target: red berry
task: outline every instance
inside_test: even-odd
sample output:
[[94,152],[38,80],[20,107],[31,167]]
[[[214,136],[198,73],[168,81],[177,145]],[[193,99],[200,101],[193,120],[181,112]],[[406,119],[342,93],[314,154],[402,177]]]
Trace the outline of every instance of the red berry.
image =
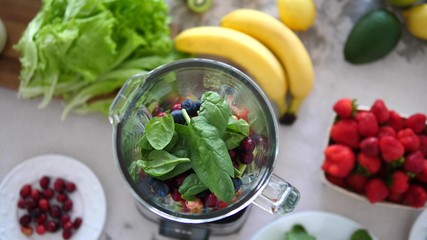
[[422,208],[424,207],[427,200],[427,194],[425,190],[420,186],[416,185],[410,185],[407,191],[405,192],[403,200],[403,203],[412,207],[418,208]]
[[347,145],[353,148],[358,148],[359,146],[360,137],[358,131],[357,123],[355,120],[351,119],[341,119],[343,120],[338,120],[332,127],[330,135],[331,135],[331,139],[336,143],[339,143]]
[[54,190],[58,192],[63,192],[65,187],[65,180],[61,178],[57,178],[54,182]]
[[179,192],[177,188],[173,188],[170,194],[171,194],[171,197],[174,201],[179,202],[183,200],[180,193]]
[[73,202],[69,199],[67,199],[63,202],[62,209],[63,211],[67,212],[71,210],[73,206]]
[[401,130],[397,133],[397,138],[402,144],[407,152],[413,152],[419,149],[420,145],[420,141],[418,137],[413,131],[412,129],[408,128]]
[[363,136],[365,137],[374,136],[376,135],[379,129],[378,122],[374,114],[370,112],[359,112],[356,117],[357,118],[358,126],[358,133]]
[[427,157],[427,135],[418,135],[419,141],[420,141],[420,145],[419,149],[422,153],[424,157]]
[[66,231],[64,230],[62,234],[63,239],[70,239],[72,236],[72,231]]
[[389,187],[391,192],[395,194],[400,194],[405,193],[409,186],[409,180],[410,180],[408,176],[405,172],[398,170],[399,171],[395,171],[391,176],[391,183]]
[[75,230],[79,229],[83,221],[84,220],[80,217],[78,217],[74,220],[73,225],[74,229],[77,229]]
[[159,105],[156,105],[152,112],[153,117],[154,116],[158,116],[159,113],[163,112],[163,108]]
[[38,201],[39,200],[41,196],[41,192],[37,189],[33,188],[31,191],[31,193],[30,197],[34,199],[36,201]]
[[404,124],[403,119],[398,113],[392,110],[388,113],[390,114],[389,120],[387,124],[392,127],[395,131],[400,131],[403,127]]
[[76,187],[75,183],[71,182],[67,182],[65,185],[65,188],[67,192],[71,193],[75,191],[76,189]]
[[37,207],[37,203],[33,198],[29,197],[25,199],[25,205],[28,210],[32,210],[36,208]]
[[381,166],[381,160],[380,158],[376,156],[372,157],[367,156],[362,152],[363,153],[359,153],[357,157],[357,161],[361,167],[366,171],[363,171],[369,175],[377,173],[380,170]]
[[363,193],[365,188],[366,183],[368,179],[367,177],[360,174],[354,173],[356,174],[351,174],[345,178],[348,185],[354,192],[359,193]]
[[423,163],[423,170],[419,173],[418,173],[416,177],[417,179],[418,180],[424,183],[427,183],[427,160],[424,160]]
[[21,232],[26,236],[31,236],[33,234],[33,230],[32,227],[28,226],[29,227],[21,227]]
[[253,152],[255,148],[255,144],[253,140],[251,139],[253,138],[247,137],[241,142],[240,146],[240,150],[241,150],[247,153],[251,153]]
[[403,199],[403,194],[395,194],[397,193],[390,192],[387,198],[385,199],[387,200],[394,203],[401,203]]
[[47,217],[45,213],[43,213],[36,219],[36,223],[40,225],[41,225],[45,223],[47,219]]
[[44,225],[37,225],[36,228],[36,232],[40,235],[41,235],[45,234],[46,230]]
[[22,198],[20,198],[17,203],[17,207],[21,209],[24,209],[25,207],[25,200]]
[[421,133],[425,130],[427,118],[425,114],[421,113],[417,113],[408,117],[405,121],[405,126],[412,129],[415,133]]
[[218,209],[223,209],[228,207],[228,204],[226,202],[220,201],[218,205]]
[[44,176],[40,179],[39,183],[41,188],[43,189],[47,189],[49,187],[50,181],[50,177],[46,176]]
[[402,144],[394,137],[388,136],[386,136],[381,138],[379,143],[380,149],[380,151],[384,160],[385,161],[389,163],[398,160],[403,156],[404,152],[404,148]]
[[173,104],[170,108],[170,110],[171,112],[175,110],[181,110],[182,108],[181,104],[180,103],[177,103]]
[[381,126],[379,129],[377,136],[378,139],[380,139],[385,136],[397,137],[396,136],[396,132],[393,127],[387,126]]
[[49,210],[50,215],[52,218],[56,218],[56,219],[60,218],[62,214],[61,209],[58,204],[52,204],[51,208],[50,206],[50,212]]
[[59,230],[59,226],[58,222],[52,220],[48,220],[46,223],[46,230],[50,232],[55,232]]
[[70,221],[68,221],[64,223],[63,226],[62,226],[65,231],[71,231],[73,228],[73,223]]
[[38,204],[39,208],[43,211],[48,211],[50,205],[48,200],[43,198],[39,200]]
[[246,153],[248,152],[240,152],[239,155],[239,161],[243,164],[248,164],[252,163],[252,162],[254,158],[253,154],[252,152]]
[[209,194],[208,194],[206,198],[205,197],[204,202],[206,207],[212,207],[210,208],[216,207],[219,203],[219,201],[216,196],[212,193],[211,193]]
[[167,115],[167,113],[165,112],[161,112],[156,115],[155,116],[159,117],[163,117]]
[[361,141],[360,146],[361,152],[365,154],[366,156],[373,157],[378,156],[379,152],[379,142],[378,138],[374,137],[367,137]]
[[340,99],[334,104],[333,109],[340,118],[349,118],[355,115],[357,108],[356,101],[352,99],[348,98],[343,98],[341,99]]
[[365,192],[366,196],[371,203],[374,203],[382,201],[388,196],[389,192],[389,191],[386,185],[381,179],[378,178],[374,178],[369,180],[366,184],[365,188]]
[[68,199],[68,195],[65,193],[60,193],[56,196],[56,200],[59,202],[66,202],[64,201]]
[[327,147],[324,152],[325,159],[322,165],[322,169],[329,174],[336,177],[346,177],[352,170],[355,164],[355,156],[351,148],[347,146],[340,144],[334,144]]
[[20,190],[20,196],[23,198],[25,198],[31,195],[32,188],[31,185],[27,184],[23,186],[22,187]]
[[417,174],[423,171],[424,165],[424,159],[421,152],[420,151],[416,151],[416,152],[410,154],[405,157],[405,160],[403,164],[403,168],[407,171],[411,173]]
[[343,188],[346,188],[347,186],[347,184],[344,178],[340,177],[336,177],[326,173],[325,176],[328,181],[335,185],[339,186]]
[[27,214],[24,215],[19,218],[19,224],[24,227],[30,226],[29,225],[31,222],[31,216]]
[[48,188],[47,189],[43,189],[42,192],[42,196],[47,199],[49,199],[53,198],[54,194],[55,194],[53,190],[54,189]]
[[387,108],[383,100],[381,99],[377,99],[371,107],[370,111],[374,114],[379,124],[384,123],[385,123],[389,120],[390,116],[389,110]]
[[232,150],[228,150],[228,152],[230,156],[231,160],[235,160],[236,159],[238,154],[237,155],[237,150],[235,149],[230,149]]

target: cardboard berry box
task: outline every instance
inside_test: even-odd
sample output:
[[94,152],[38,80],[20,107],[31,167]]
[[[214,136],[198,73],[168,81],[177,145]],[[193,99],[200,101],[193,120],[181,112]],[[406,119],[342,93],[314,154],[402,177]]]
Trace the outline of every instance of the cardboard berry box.
[[427,205],[427,124],[424,113],[418,113],[410,115],[401,114],[389,109],[381,99],[376,100],[372,106],[357,106],[355,100],[346,98],[338,100],[333,107],[334,113],[324,150],[321,178],[324,184],[348,196],[380,206],[417,210],[424,209]]

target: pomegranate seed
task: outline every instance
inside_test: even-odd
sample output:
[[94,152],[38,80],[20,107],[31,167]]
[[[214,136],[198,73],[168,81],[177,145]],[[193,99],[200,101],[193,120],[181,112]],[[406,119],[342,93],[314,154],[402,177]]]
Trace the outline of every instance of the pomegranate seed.
[[21,227],[21,231],[24,235],[29,236],[31,236],[33,233],[33,229],[29,226],[27,227]]
[[33,188],[31,192],[31,199],[32,197],[34,201],[38,201],[40,198],[41,193],[40,192],[38,189]]
[[49,209],[49,205],[50,205],[48,200],[43,198],[39,200],[38,204],[39,208],[43,211],[48,211]]
[[67,182],[65,185],[66,191],[70,193],[75,191],[76,190],[76,186],[75,183],[71,182]]
[[28,210],[32,210],[36,208],[37,204],[35,200],[33,198],[29,197],[25,199],[25,205]]
[[46,229],[50,232],[55,232],[59,230],[59,226],[58,222],[50,220],[48,221],[47,221],[46,225]]
[[71,221],[67,221],[63,226],[64,231],[71,231],[74,227],[72,222]]
[[171,112],[175,110],[181,110],[182,108],[181,104],[180,103],[177,103],[173,104],[170,108],[170,110]]
[[245,164],[249,164],[253,161],[254,157],[252,152],[249,153],[245,152],[241,152],[239,155],[239,159],[241,163]]
[[49,199],[51,199],[54,195],[55,194],[53,190],[54,189],[48,188],[47,189],[43,189],[42,192],[42,196],[43,194],[44,198]]
[[50,181],[50,177],[46,176],[44,176],[40,179],[39,183],[42,189],[47,189],[49,187]]
[[70,231],[66,231],[64,230],[62,234],[63,239],[70,239],[72,236],[72,232]]
[[80,228],[81,225],[83,220],[82,219],[81,217],[78,217],[74,220],[73,225],[74,229],[76,229],[76,230]]
[[46,230],[44,225],[37,225],[36,228],[36,232],[40,235],[41,235],[45,234]]
[[23,186],[20,191],[20,196],[24,198],[28,197],[29,196],[30,196],[32,188],[31,185],[27,184]]
[[67,212],[71,210],[73,206],[73,204],[72,200],[68,199],[66,200],[65,200],[62,206],[62,210],[66,211]]
[[244,139],[240,145],[240,149],[245,152],[247,153],[251,153],[253,152],[255,148],[255,144],[253,140],[251,139],[253,138],[248,137]]
[[26,214],[22,216],[21,216],[19,220],[20,225],[24,227],[27,227],[31,222],[31,216],[27,214]]
[[68,195],[65,193],[61,193],[56,196],[56,200],[59,202],[64,202],[68,199]]
[[25,200],[22,198],[20,198],[17,203],[18,208],[23,209],[25,208]]
[[54,182],[54,190],[61,193],[61,191],[62,193],[65,187],[65,183],[64,179],[61,178],[57,178]]
[[45,213],[43,213],[36,219],[36,223],[40,225],[45,223],[47,219],[47,217]]
[[61,217],[62,213],[61,212],[61,207],[60,209],[59,205],[53,204],[50,209],[50,216],[54,218],[58,218],[57,219]]

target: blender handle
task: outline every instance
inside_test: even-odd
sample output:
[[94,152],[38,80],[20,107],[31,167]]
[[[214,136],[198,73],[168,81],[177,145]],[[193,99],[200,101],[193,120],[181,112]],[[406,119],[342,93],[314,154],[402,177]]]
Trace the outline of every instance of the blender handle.
[[273,174],[268,184],[263,190],[259,196],[253,201],[254,204],[266,211],[276,215],[280,215],[280,216],[293,211],[295,208],[300,198],[300,194],[298,190],[293,186],[289,183],[278,176]]

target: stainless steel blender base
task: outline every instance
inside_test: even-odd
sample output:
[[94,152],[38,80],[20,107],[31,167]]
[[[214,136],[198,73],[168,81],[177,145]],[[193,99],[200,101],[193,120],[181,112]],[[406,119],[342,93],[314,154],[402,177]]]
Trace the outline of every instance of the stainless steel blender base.
[[208,239],[210,235],[221,236],[233,234],[238,232],[246,221],[251,211],[252,205],[250,205],[244,209],[242,213],[237,213],[236,216],[231,216],[227,218],[217,221],[208,223],[196,224],[186,224],[173,221],[162,218],[152,212],[137,202],[136,201],[136,206],[139,212],[146,218],[153,222],[159,224],[159,234],[163,236],[177,239],[190,240],[199,240]]

